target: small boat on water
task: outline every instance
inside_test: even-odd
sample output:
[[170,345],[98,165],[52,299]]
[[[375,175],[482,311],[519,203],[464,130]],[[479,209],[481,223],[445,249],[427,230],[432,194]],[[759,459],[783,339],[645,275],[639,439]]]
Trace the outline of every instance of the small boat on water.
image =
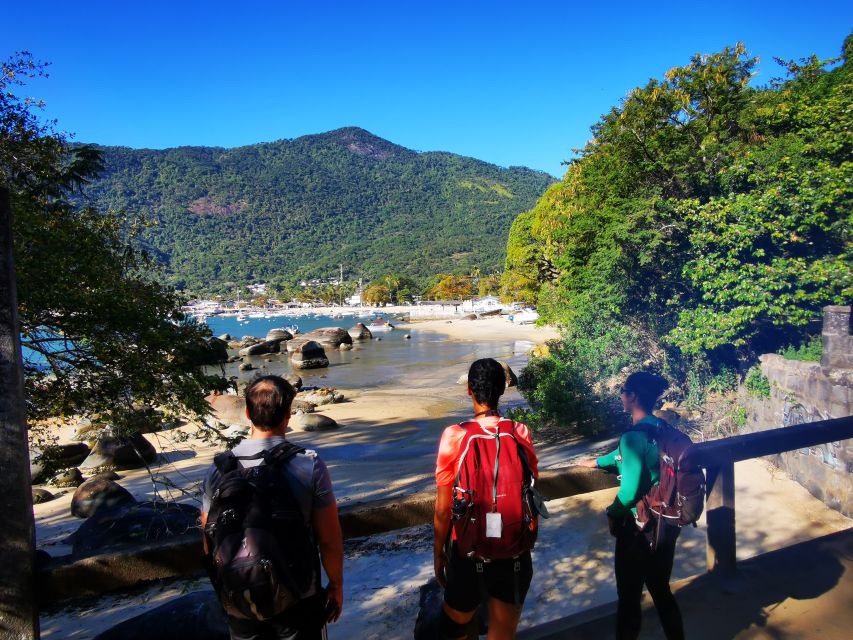
[[539,318],[538,312],[533,309],[528,308],[518,311],[508,316],[508,319],[514,324],[518,325],[535,323]]
[[379,318],[372,321],[368,327],[371,333],[384,332],[388,332],[394,329],[394,327],[387,319]]

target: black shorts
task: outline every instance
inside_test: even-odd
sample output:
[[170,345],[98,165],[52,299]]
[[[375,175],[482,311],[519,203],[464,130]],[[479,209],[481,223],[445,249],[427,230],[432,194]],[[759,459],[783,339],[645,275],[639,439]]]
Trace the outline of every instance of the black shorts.
[[483,594],[509,604],[523,604],[531,583],[533,574],[531,554],[528,550],[515,559],[497,560],[482,563],[483,573],[478,575],[476,561],[460,555],[453,544],[447,571],[447,586],[445,590],[444,599],[448,606],[460,612],[469,612],[477,609]]
[[228,616],[228,624],[231,640],[321,640],[323,636],[323,629],[325,622],[325,590],[303,600],[277,617],[264,621],[255,621],[238,619]]

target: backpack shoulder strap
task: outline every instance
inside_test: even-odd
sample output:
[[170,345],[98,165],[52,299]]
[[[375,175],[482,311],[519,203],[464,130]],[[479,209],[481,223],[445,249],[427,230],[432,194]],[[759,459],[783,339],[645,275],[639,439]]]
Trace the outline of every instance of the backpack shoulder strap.
[[231,450],[226,450],[215,455],[214,460],[214,464],[216,468],[222,476],[235,470],[238,466],[238,459]]

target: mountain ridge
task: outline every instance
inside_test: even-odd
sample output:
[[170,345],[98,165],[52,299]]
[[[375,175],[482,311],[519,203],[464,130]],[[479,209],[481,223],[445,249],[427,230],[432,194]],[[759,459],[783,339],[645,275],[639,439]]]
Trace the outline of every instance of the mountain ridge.
[[174,147],[160,150],[96,145],[104,155],[105,171],[86,191],[97,206],[129,211],[156,223],[142,233],[141,243],[159,259],[172,283],[198,290],[212,289],[220,282],[280,279],[291,282],[328,273],[344,262],[347,276],[374,278],[393,271],[421,279],[439,272],[492,272],[502,269],[509,226],[518,214],[531,208],[537,199],[556,179],[546,173],[522,167],[503,168],[477,159],[440,151],[418,152],[396,144],[355,126],[321,133],[231,148],[196,146]]

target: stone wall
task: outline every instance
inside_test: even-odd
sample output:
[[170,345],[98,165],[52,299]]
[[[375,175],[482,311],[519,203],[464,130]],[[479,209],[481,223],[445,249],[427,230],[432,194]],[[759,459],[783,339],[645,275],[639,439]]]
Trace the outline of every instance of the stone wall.
[[[823,355],[821,363],[792,361],[775,354],[761,355],[761,370],[771,382],[771,395],[769,399],[747,398],[746,403],[750,416],[748,430],[757,431],[852,415],[853,401],[853,338],[850,334],[851,307],[830,306],[825,308],[823,333]],[[853,439],[771,456],[771,461],[828,505],[849,517],[853,517]]]

